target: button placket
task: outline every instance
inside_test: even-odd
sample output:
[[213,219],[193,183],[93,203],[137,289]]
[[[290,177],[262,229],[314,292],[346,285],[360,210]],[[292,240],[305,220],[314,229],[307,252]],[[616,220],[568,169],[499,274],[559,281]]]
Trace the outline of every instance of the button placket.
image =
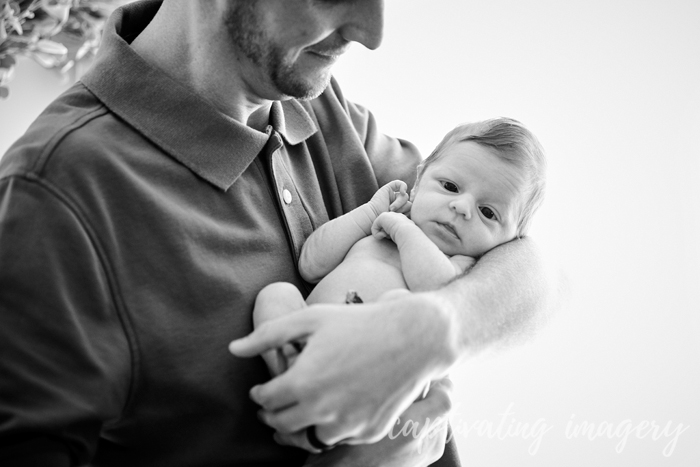
[[280,202],[281,210],[289,235],[293,244],[295,257],[298,261],[304,241],[313,232],[313,227],[309,215],[301,202],[300,196],[293,179],[285,166],[280,152],[284,150],[279,135],[274,134],[280,143],[271,155],[271,159],[272,177],[276,187],[276,191]]
[[286,188],[282,190],[282,198],[285,204],[289,205],[292,202],[293,198],[291,192],[287,189]]

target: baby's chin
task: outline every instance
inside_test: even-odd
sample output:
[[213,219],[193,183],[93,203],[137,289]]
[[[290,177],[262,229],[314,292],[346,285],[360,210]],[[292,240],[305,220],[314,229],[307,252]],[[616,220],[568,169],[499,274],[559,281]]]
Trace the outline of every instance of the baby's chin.
[[497,247],[504,244],[509,242],[515,239],[516,237],[514,234],[512,237],[506,240],[500,242],[494,243],[493,242],[479,248],[468,249],[468,253],[454,253],[456,254],[460,254],[465,256],[469,256],[477,259]]
[[438,244],[438,248],[447,256],[458,256],[456,255],[478,258],[493,248],[498,245],[476,247],[474,244],[478,242],[461,239],[464,246],[462,248],[451,245],[442,246]]
[[482,249],[462,248],[457,248],[448,246],[444,247],[438,244],[438,247],[445,255],[450,257],[459,255],[462,256],[467,256],[477,258],[481,256],[486,252]]

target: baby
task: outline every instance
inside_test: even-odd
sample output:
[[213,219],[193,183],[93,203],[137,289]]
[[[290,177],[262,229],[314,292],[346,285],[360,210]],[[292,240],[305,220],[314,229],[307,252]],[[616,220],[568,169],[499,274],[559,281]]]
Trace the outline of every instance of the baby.
[[[413,291],[433,290],[468,272],[480,256],[497,246],[526,234],[533,215],[543,199],[545,172],[544,152],[536,138],[519,122],[504,117],[459,126],[447,134],[431,155],[419,165],[416,183],[409,196],[405,182],[395,180],[380,188],[369,202],[323,225],[310,236],[303,246],[298,269],[306,281],[317,284],[306,300],[292,284],[274,283],[264,288],[257,297],[253,316],[255,325],[314,303],[354,303],[375,301],[388,290],[405,289]],[[290,366],[301,347],[288,345],[274,354],[264,356],[273,375],[279,374]]]

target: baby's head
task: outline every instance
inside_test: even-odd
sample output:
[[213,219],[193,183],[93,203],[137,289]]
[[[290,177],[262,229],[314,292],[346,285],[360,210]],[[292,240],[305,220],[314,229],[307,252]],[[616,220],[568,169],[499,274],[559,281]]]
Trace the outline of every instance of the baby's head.
[[517,121],[507,118],[497,118],[485,121],[460,125],[446,135],[430,156],[419,165],[415,188],[411,194],[412,201],[411,218],[445,254],[452,256],[457,254],[478,257],[496,246],[526,234],[534,214],[543,200],[546,164],[543,150],[536,137]]

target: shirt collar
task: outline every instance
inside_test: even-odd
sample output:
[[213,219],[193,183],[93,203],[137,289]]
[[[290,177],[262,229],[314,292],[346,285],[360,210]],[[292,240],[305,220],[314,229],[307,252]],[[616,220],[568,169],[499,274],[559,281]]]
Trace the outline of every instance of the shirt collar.
[[[127,5],[114,11],[105,27],[101,46],[92,68],[81,80],[108,108],[164,151],[204,179],[223,190],[227,190],[258,155],[269,139],[269,135],[252,129],[224,115],[189,88],[148,63],[132,50],[128,43],[142,31],[154,16],[161,4],[160,0],[151,0]],[[270,112],[270,125],[291,145],[299,144],[318,130],[308,113],[296,99],[282,102],[273,102]]]

